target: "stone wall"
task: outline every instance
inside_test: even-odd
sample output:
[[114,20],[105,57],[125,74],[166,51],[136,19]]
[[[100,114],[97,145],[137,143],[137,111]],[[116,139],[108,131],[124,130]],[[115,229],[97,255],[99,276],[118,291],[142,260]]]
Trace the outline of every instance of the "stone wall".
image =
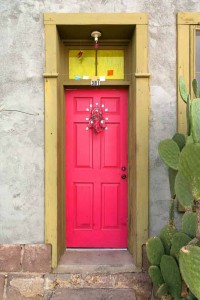
[[150,234],[156,234],[167,219],[169,191],[166,171],[158,157],[157,148],[158,142],[165,137],[171,137],[176,130],[176,13],[180,11],[200,11],[200,0],[98,0],[94,1],[88,0],[14,0],[0,1],[0,11],[1,15],[0,26],[0,88],[1,92],[0,103],[0,159],[1,163],[0,172],[0,243],[44,243],[44,89],[42,76],[44,68],[44,39],[43,12],[50,12],[81,13],[94,12],[104,13],[109,12],[146,12],[149,17],[149,70],[151,74],[150,147]]

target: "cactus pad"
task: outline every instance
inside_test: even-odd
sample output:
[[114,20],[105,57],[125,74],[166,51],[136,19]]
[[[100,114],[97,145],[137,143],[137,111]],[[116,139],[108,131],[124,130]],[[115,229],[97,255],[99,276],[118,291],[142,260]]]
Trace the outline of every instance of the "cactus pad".
[[188,287],[195,296],[199,299],[200,299],[200,258],[200,247],[195,246],[191,245],[190,245],[183,247],[180,251],[179,264],[180,262],[180,268],[182,276]]
[[186,138],[186,145],[189,144],[194,143],[194,141],[192,135],[188,135]]
[[183,207],[191,207],[192,209],[193,203],[193,196],[191,190],[190,185],[187,179],[183,176],[181,172],[178,172],[176,177],[175,180],[175,189],[176,195],[178,199],[178,200]]
[[184,134],[176,133],[173,137],[172,139],[176,142],[179,147],[180,151],[182,150],[186,143],[186,136]]
[[148,272],[149,275],[154,285],[158,286],[157,287],[161,286],[164,282],[161,272],[159,267],[157,266],[152,265],[152,266],[149,267]]
[[188,96],[188,92],[186,87],[185,82],[182,76],[181,78],[180,76],[179,81],[179,89],[182,100],[186,103],[187,103]]
[[192,238],[194,238],[196,235],[196,230],[197,220],[196,213],[192,212],[188,212],[184,213],[184,214],[182,218],[182,231],[186,234]]
[[162,141],[161,141],[158,146],[158,151],[161,158],[166,165],[175,170],[178,170],[179,161],[180,151],[179,147],[176,142],[175,142],[171,139],[166,139]]
[[198,99],[194,99],[191,103],[191,131],[193,138],[195,142],[200,142],[200,98],[196,98]]
[[191,293],[193,292],[189,291],[189,300],[199,300]]
[[187,135],[190,135],[191,133],[191,104],[190,95],[188,95],[188,98],[186,106],[186,111],[187,127]]
[[196,79],[193,79],[192,84],[194,93],[196,98],[198,98],[199,97],[199,93],[198,82]]
[[172,239],[172,247],[171,245],[170,255],[171,255],[178,260],[179,258],[179,253],[181,248],[186,245],[191,241],[191,238],[189,236],[182,232],[179,232],[175,234]]
[[[183,193],[182,194],[178,194],[180,186],[182,190],[188,190],[190,194],[191,193],[194,200],[196,200],[200,199],[200,145],[199,143],[195,143],[193,144],[189,144],[186,146],[184,148],[181,152],[180,156],[179,169],[175,182],[175,188],[178,199],[183,206],[186,206],[180,201],[182,201]],[[177,184],[177,178],[179,179]]]
[[164,255],[161,260],[161,264],[160,265],[161,271],[163,278],[169,289],[169,291],[173,298],[178,299],[180,299],[182,287],[182,282],[180,273],[179,268],[177,264],[175,259],[172,256]]
[[160,236],[159,236],[163,244],[164,248],[166,254],[170,254],[170,251],[172,239],[175,233],[177,233],[177,230],[175,226],[171,225],[168,225],[164,226],[160,233]]
[[153,237],[149,239],[146,244],[147,258],[148,256],[149,262],[153,265],[159,265],[161,260],[161,258],[164,254],[164,248],[162,243],[159,237]]
[[158,289],[156,293],[156,296],[160,298],[168,294],[168,288],[166,284],[167,283],[163,283]]
[[175,179],[177,174],[177,170],[175,170],[171,168],[168,169],[168,175],[169,179],[170,191],[171,197],[172,199],[175,195]]

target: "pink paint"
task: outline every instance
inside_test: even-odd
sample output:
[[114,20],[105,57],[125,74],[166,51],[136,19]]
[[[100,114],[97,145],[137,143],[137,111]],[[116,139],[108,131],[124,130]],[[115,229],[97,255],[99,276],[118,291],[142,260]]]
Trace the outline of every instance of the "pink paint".
[[[127,179],[120,178],[123,174],[127,175],[127,90],[67,90],[66,93],[66,232],[66,247],[105,247],[116,248],[127,247]],[[98,106],[102,108],[107,128],[98,133],[92,128],[87,128],[90,115],[91,107]],[[123,166],[126,170],[122,171]]]

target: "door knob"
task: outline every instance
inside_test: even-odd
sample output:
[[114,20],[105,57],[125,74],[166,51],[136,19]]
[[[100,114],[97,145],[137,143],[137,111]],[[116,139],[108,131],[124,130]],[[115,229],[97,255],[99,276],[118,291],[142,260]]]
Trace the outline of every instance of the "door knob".
[[121,177],[122,179],[126,179],[127,175],[126,177],[126,174],[122,174]]
[[124,166],[120,169],[123,171],[127,170],[126,169],[126,167]]

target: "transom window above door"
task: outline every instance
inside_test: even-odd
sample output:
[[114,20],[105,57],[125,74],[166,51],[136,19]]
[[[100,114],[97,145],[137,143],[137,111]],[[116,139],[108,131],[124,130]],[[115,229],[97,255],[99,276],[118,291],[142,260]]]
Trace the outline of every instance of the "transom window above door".
[[78,49],[74,50],[69,50],[69,79],[73,79],[77,80],[82,79],[90,79],[94,76],[101,77],[101,80],[113,79],[124,80],[124,50],[112,50],[108,49],[104,50],[90,50],[86,49],[84,50]]

